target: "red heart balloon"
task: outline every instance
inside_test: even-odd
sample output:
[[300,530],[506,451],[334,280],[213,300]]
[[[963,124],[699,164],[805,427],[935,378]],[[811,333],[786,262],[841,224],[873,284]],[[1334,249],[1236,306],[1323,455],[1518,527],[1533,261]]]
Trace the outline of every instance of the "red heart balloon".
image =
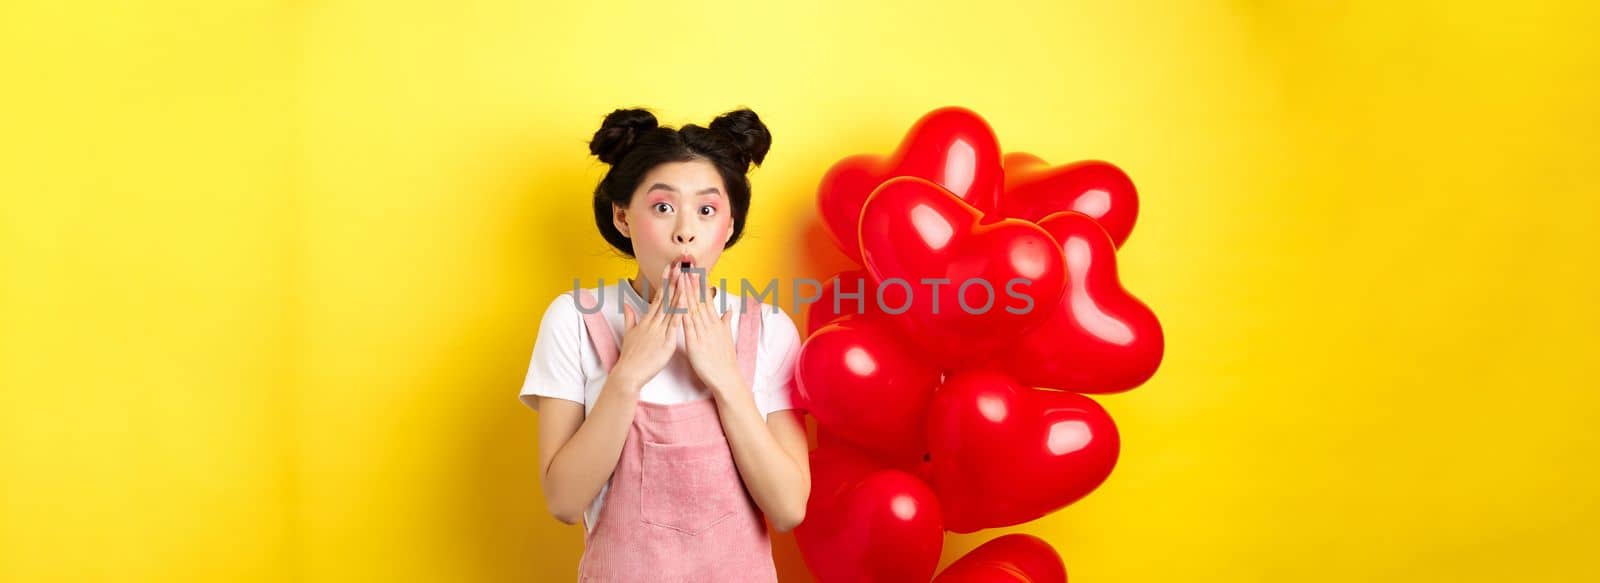
[[[1015,219],[994,219],[983,223],[983,213],[932,182],[914,177],[898,177],[885,182],[870,196],[861,214],[860,240],[866,268],[879,288],[897,287],[910,292],[908,304],[879,306],[911,340],[931,351],[947,368],[980,361],[1041,321],[1059,299],[1064,278],[1060,249],[1046,231],[1031,222]],[[927,283],[932,278],[946,283]]]
[[811,453],[812,485],[805,519],[795,530],[796,543],[810,571],[822,582],[847,581],[928,581],[935,571],[943,543],[942,513],[932,491],[918,478],[898,470],[878,470],[863,456],[844,447],[822,446]]
[[[863,270],[848,270],[835,275],[822,283],[819,299],[808,306],[806,321],[808,337],[822,327],[839,319],[843,316],[853,314],[865,314],[872,304],[868,283],[868,276]],[[862,293],[861,298],[847,297],[858,292]]]
[[1164,351],[1164,335],[1153,311],[1123,288],[1117,277],[1115,247],[1099,223],[1080,213],[1068,211],[1047,216],[1039,224],[1061,245],[1068,279],[1056,307],[1046,310],[1043,324],[1022,335],[1002,355],[1002,368],[1024,385],[1047,387],[1085,393],[1114,393],[1134,388],[1149,379],[1160,365]]
[[1070,210],[1082,213],[1096,220],[1110,234],[1115,246],[1120,248],[1130,235],[1138,214],[1138,200],[1136,188],[1128,175],[1115,165],[1099,160],[1085,160],[1051,168],[1041,159],[1028,153],[1014,152],[1003,157],[1005,184],[999,207],[1002,215],[1036,221],[1056,212]]
[[922,457],[925,450],[925,426],[928,404],[940,379],[938,371],[924,365],[915,353],[911,353],[886,322],[871,316],[852,316],[822,327],[804,342],[795,369],[798,391],[804,403],[822,428],[864,449],[889,459],[905,463]]
[[986,122],[973,111],[958,107],[944,107],[925,114],[911,127],[894,153],[887,157],[872,155],[858,155],[845,158],[834,164],[820,182],[817,199],[821,216],[831,236],[842,251],[859,263],[862,259],[857,237],[860,214],[866,199],[882,182],[897,176],[916,176],[935,182],[985,212],[995,209],[1004,181],[997,138]]
[[[1006,190],[1018,183],[1022,176],[1048,168],[1048,164],[1045,160],[1034,154],[1019,151],[1007,153],[1002,157],[1002,165],[1005,176]],[[1002,200],[1005,196],[1003,190]]]
[[878,288],[865,270],[849,270],[840,273],[821,284],[820,298],[810,305],[807,315],[807,336],[824,326],[845,317],[870,314],[880,317],[885,315],[879,305],[901,306],[906,304],[907,296],[905,289],[895,286],[885,289],[880,302]]
[[1067,576],[1064,564],[1057,552],[1045,541],[1035,536],[1019,533],[1013,533],[996,538],[978,547],[950,565],[935,578],[933,583],[1067,583]]
[[932,485],[942,504],[946,529],[962,533],[1023,523],[1060,509],[1090,493],[1108,477],[1115,464],[1120,448],[1119,436],[1108,412],[1092,399],[1076,393],[1024,387],[1003,374],[985,370],[971,370],[952,375],[936,393],[930,408],[929,433]]

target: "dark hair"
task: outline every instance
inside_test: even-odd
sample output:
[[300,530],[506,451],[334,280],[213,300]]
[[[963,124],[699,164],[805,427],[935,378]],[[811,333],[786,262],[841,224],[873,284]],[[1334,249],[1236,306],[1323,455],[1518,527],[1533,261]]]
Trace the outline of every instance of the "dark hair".
[[746,175],[752,164],[759,167],[770,147],[771,135],[756,113],[748,109],[739,109],[719,115],[706,127],[690,124],[677,129],[659,126],[653,113],[643,109],[619,109],[608,114],[588,145],[592,154],[611,166],[594,191],[593,207],[596,224],[606,241],[629,257],[634,256],[632,242],[617,229],[613,221],[613,205],[627,206],[645,174],[660,164],[704,159],[713,164],[725,184],[732,214],[732,234],[725,247],[732,247],[742,234],[751,196],[750,185]]

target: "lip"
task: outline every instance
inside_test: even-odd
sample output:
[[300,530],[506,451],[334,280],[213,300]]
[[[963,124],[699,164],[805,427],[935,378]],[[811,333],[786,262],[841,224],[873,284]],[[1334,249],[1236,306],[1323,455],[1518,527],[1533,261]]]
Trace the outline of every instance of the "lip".
[[696,266],[695,258],[691,254],[685,253],[675,258],[673,265],[681,269],[687,269]]

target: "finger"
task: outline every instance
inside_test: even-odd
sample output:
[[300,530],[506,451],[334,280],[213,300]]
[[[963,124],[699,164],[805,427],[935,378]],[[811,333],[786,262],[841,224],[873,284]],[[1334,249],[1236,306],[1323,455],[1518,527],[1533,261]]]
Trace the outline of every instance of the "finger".
[[692,278],[695,290],[698,294],[695,298],[697,304],[703,307],[707,302],[709,290],[705,286],[705,278],[703,273],[696,273],[692,274]]
[[[702,297],[696,307],[702,318],[703,319],[708,321],[715,318],[716,316],[714,305],[708,297]],[[709,296],[709,290],[707,290],[708,294]]]
[[729,309],[722,314],[721,317],[722,324],[726,325],[731,333],[732,329],[732,318],[733,310]]
[[693,307],[696,302],[696,290],[694,274],[689,272],[682,272],[681,277],[685,291],[683,295],[683,305],[686,314],[691,313]]
[[708,319],[714,319],[716,316],[714,302],[711,296],[711,290],[709,284],[705,279],[705,275],[701,277],[701,287],[703,294],[700,301],[702,311]]
[[667,313],[667,300],[666,279],[661,279],[661,294],[656,299],[656,303],[651,304],[650,319],[650,326],[651,330],[660,330],[667,325],[667,319],[673,315]]
[[684,308],[686,315],[693,316],[699,303],[696,279],[695,275],[691,273],[686,273],[683,275],[685,291],[683,299],[684,303]]
[[662,310],[665,316],[670,316],[671,312],[667,309],[672,305],[674,295],[676,294],[676,287],[675,285],[676,273],[671,271],[669,267],[668,272],[664,272],[661,282],[663,295],[661,300]]
[[652,326],[656,326],[660,324],[663,309],[666,304],[668,279],[664,270],[662,276],[653,290],[653,298],[649,315],[649,319]]
[[715,332],[714,327],[719,324],[720,315],[716,311],[714,307],[709,306],[704,310],[703,325],[707,334]]
[[[688,304],[684,288],[685,288],[684,281],[685,275],[682,271],[675,273],[674,286],[673,306],[680,308],[686,308]],[[683,310],[677,313],[683,313]]]
[[624,301],[624,331],[630,330],[637,324],[637,317],[631,305]]
[[652,312],[659,311],[660,306],[665,303],[668,279],[668,270],[671,270],[669,266],[663,270],[657,284],[652,290],[651,305]]
[[700,280],[699,275],[691,273],[686,275],[690,282],[690,288],[693,294],[689,299],[689,311],[697,319],[701,317],[702,308],[704,307],[704,291],[700,284]]

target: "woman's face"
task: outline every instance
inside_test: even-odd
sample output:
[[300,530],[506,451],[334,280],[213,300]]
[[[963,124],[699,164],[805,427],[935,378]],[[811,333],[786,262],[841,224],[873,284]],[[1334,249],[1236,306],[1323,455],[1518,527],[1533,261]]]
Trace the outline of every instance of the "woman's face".
[[709,273],[732,235],[733,218],[724,182],[714,166],[704,159],[684,162],[671,162],[658,165],[645,174],[627,207],[615,206],[613,218],[618,230],[630,239],[641,274],[655,286],[660,286],[659,276],[669,264],[677,270],[682,262]]

